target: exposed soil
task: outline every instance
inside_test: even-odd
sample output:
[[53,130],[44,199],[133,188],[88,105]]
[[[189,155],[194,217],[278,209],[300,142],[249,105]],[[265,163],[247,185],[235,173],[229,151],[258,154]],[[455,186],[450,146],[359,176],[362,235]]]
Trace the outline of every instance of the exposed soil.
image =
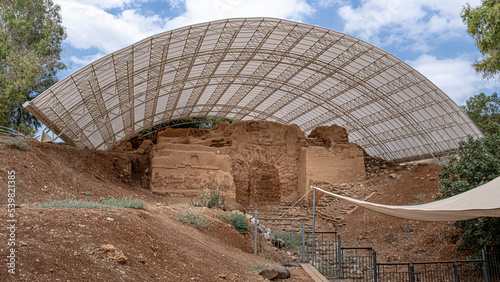
[[[210,222],[210,228],[199,229],[176,220],[178,212],[187,208],[191,198],[160,196],[140,187],[140,181],[134,181],[127,159],[138,157],[121,153],[99,152],[75,148],[61,144],[45,144],[28,140],[29,152],[9,147],[0,142],[0,174],[2,205],[2,220],[0,234],[0,250],[3,262],[0,272],[0,281],[223,281],[257,281],[266,280],[249,268],[267,263],[265,259],[253,254],[252,234],[243,235],[221,218],[222,210],[203,208],[198,212]],[[143,200],[148,204],[147,210],[123,209],[119,210],[34,208],[40,203],[66,199],[97,201],[102,197],[112,197],[130,197]],[[9,251],[7,244],[10,233],[7,227],[7,184],[9,171],[15,171],[16,179],[16,262],[15,275],[9,274],[7,266]],[[291,268],[292,281],[312,281],[301,268]],[[0,141],[7,139],[0,136]]]
[[[362,208],[354,208],[351,212],[345,215],[346,225],[337,230],[341,235],[344,246],[371,247],[378,253],[378,261],[389,262],[456,260],[464,259],[472,254],[471,252],[458,250],[456,245],[458,238],[456,231],[451,222],[433,222],[409,220],[382,214]],[[402,205],[420,204],[434,201],[434,196],[438,193],[440,166],[433,164],[421,164],[411,166],[408,171],[398,172],[398,180],[386,175],[365,181],[364,185],[370,190],[376,192],[367,201],[381,204]]]
[[[178,212],[187,208],[191,198],[157,195],[141,187],[137,168],[129,167],[129,160],[136,160],[142,157],[133,153],[99,152],[75,148],[61,144],[43,144],[36,141],[26,141],[31,148],[28,152],[9,147],[0,142],[0,176],[2,204],[0,238],[0,248],[3,263],[0,269],[0,281],[254,281],[264,280],[254,271],[249,270],[251,266],[265,264],[266,260],[253,254],[252,234],[242,235],[220,217],[222,210],[204,208],[199,212],[212,223],[210,229],[199,229],[180,222],[175,218]],[[465,258],[469,253],[456,250],[456,235],[451,223],[420,222],[387,216],[359,208],[349,208],[349,212],[344,215],[346,224],[337,228],[345,246],[369,246],[375,249],[382,261],[437,260],[452,260]],[[367,191],[374,194],[368,199],[372,202],[397,205],[413,203],[423,199],[430,202],[437,191],[439,166],[434,165],[416,165],[396,179],[385,175],[361,182]],[[125,197],[144,200],[148,205],[147,210],[43,209],[35,208],[38,204],[55,200],[70,199],[97,201],[102,197]],[[16,171],[16,275],[7,273],[8,238],[7,220],[7,184],[9,171]],[[302,269],[291,269],[293,281],[312,281]],[[115,247],[111,252],[105,248],[106,243]],[[329,225],[325,223],[320,229],[330,229]]]

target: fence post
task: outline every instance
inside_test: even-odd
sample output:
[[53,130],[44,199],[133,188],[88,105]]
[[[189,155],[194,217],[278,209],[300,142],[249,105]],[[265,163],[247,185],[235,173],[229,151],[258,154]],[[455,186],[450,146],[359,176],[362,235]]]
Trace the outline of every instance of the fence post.
[[483,266],[484,282],[489,282],[489,265],[488,258],[486,252],[486,246],[484,246],[482,250]]
[[376,252],[374,251],[372,252],[373,260],[373,281],[376,282],[377,282],[378,278],[378,272],[377,265]]
[[316,189],[313,188],[313,218],[312,233],[312,237],[311,256],[312,264],[314,267],[315,251],[315,215],[316,203],[315,205],[316,199]]
[[305,260],[305,224],[302,224],[302,261],[304,264]]
[[258,213],[257,209],[255,209],[254,224],[255,228],[254,229],[254,254],[257,255],[258,241],[258,219],[257,217]]
[[415,282],[415,272],[414,265],[410,265],[409,268],[409,278],[410,282]]
[[337,243],[338,243],[337,249],[338,253],[337,255],[338,263],[338,268],[339,278],[341,278],[343,277],[342,268],[342,252],[341,239],[341,235],[338,235],[338,239]]
[[453,265],[454,281],[455,282],[459,282],[460,280],[459,276],[458,267],[457,263],[454,263]]

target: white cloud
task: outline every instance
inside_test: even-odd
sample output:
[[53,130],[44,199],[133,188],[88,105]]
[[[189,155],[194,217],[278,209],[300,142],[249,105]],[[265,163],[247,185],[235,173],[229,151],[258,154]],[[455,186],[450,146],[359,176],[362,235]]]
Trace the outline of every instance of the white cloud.
[[463,57],[439,59],[434,56],[428,55],[422,55],[415,60],[407,61],[407,63],[425,76],[458,104],[463,104],[470,96],[478,94],[486,89],[490,89],[496,86],[495,82],[482,79],[479,75],[477,75],[471,65],[473,62],[470,58]]
[[298,21],[302,21],[305,16],[311,15],[314,11],[312,7],[304,0],[255,0],[251,1],[237,0],[214,0],[210,1],[204,0],[185,0],[184,2],[186,9],[185,13],[169,21],[166,26],[169,29],[176,28],[192,24],[227,18],[244,17],[270,17],[283,18]]
[[[75,0],[73,1],[82,4],[93,6],[104,9],[119,8],[121,8],[131,3],[134,0]],[[60,1],[55,0],[58,4]]]
[[70,57],[70,61],[78,65],[87,65],[106,55],[103,53],[99,53],[92,55],[79,57],[73,56]]
[[[272,17],[283,18],[300,21],[306,16],[311,15],[315,10],[304,0],[256,0],[252,1],[232,0],[152,0],[157,7],[168,10],[167,3],[172,7],[176,8],[183,7],[184,13],[170,18],[164,18],[152,13],[148,14],[130,7],[137,7],[140,2],[145,0],[55,0],[56,4],[61,5],[61,14],[63,18],[63,24],[67,30],[67,43],[72,47],[79,49],[97,48],[100,53],[107,54],[134,43],[149,36],[168,30],[192,24],[210,21],[224,18],[241,17]],[[90,57],[82,58],[71,57],[71,62],[87,62]],[[113,8],[113,14],[108,10]]]
[[66,27],[68,36],[67,41],[71,47],[82,49],[86,49],[96,47],[100,52],[109,53],[138,41],[148,36],[159,32],[163,30],[164,20],[155,15],[151,16],[144,16],[131,9],[122,10],[121,14],[115,15],[111,14],[95,6],[80,3],[70,0],[56,0],[61,7],[61,12],[63,19],[63,25]]
[[[405,1],[395,0],[366,0],[361,2],[359,6],[355,7],[352,3],[339,8],[339,14],[345,22],[344,31],[350,33],[354,34],[365,40],[368,40],[377,44],[392,44],[396,40],[403,41],[408,39],[415,41],[414,49],[428,50],[427,41],[434,40],[438,38],[446,38],[462,36],[465,28],[460,17],[460,12],[465,4],[469,3],[473,6],[479,5],[481,0],[409,0]],[[398,38],[393,37],[389,40],[385,33],[397,34]]]

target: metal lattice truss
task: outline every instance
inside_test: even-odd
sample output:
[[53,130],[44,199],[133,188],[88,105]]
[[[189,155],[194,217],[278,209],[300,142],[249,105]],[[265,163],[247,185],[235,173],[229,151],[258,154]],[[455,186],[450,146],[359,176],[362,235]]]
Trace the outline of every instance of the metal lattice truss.
[[131,137],[136,133],[167,121],[192,117],[217,117],[238,120],[265,120],[288,124],[296,124],[307,133],[318,126],[336,124],[346,128],[351,141],[363,147],[369,154],[392,160],[405,160],[440,154],[456,150],[458,143],[468,135],[479,137],[481,133],[472,122],[451,99],[421,74],[394,56],[365,42],[342,33],[315,26],[272,18],[242,18],[222,20],[185,27],[155,35],[104,57],[84,67],[56,84],[25,106],[30,112],[67,143],[76,146],[106,150]]

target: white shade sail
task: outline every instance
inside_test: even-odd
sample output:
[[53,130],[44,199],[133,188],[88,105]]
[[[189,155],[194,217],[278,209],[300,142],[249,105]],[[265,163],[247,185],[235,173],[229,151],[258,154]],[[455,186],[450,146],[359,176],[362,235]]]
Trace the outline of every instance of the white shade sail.
[[332,193],[316,187],[310,187],[320,191],[329,194],[357,205],[374,211],[398,217],[409,219],[425,221],[456,221],[470,219],[480,217],[500,217],[500,177],[483,185],[460,194],[441,200],[425,204],[404,206],[384,205],[363,201]]
[[155,35],[106,56],[84,67],[60,81],[24,106],[36,117],[68,144],[105,150],[143,130],[168,121],[193,117],[217,117],[238,120],[265,120],[297,125],[307,133],[318,126],[336,124],[347,129],[351,141],[361,146],[371,155],[390,160],[409,160],[454,151],[467,135],[480,137],[481,133],[472,122],[451,99],[421,74],[394,56],[368,43],[342,33],[315,26],[273,18],[237,18],[192,25]]

